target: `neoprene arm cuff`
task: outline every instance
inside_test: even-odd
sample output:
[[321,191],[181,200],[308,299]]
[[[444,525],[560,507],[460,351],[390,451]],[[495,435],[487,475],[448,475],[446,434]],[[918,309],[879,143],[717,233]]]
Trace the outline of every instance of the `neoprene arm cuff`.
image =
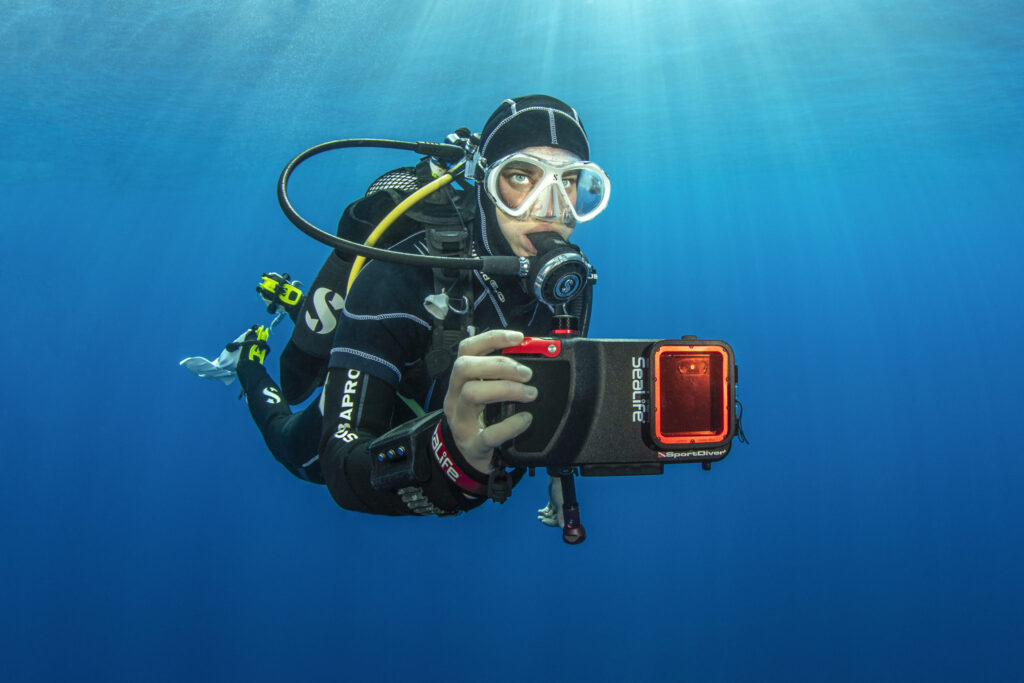
[[487,483],[471,468],[455,447],[442,410],[438,410],[398,426],[371,442],[368,447],[371,463],[371,482],[374,487],[383,490],[398,490],[406,486],[423,486],[435,478],[439,478],[466,496],[487,497]]
[[[324,419],[319,452],[324,479],[335,501],[343,508],[375,514],[396,515],[423,513],[408,503],[412,494],[424,498],[437,514],[451,514],[476,507],[485,501],[486,483],[479,496],[468,494],[465,486],[459,487],[458,479],[467,486],[480,485],[479,481],[469,475],[466,461],[446,444],[452,444],[450,434],[446,439],[440,413],[433,413],[388,429],[396,399],[395,390],[381,379],[356,370],[338,367],[330,369],[325,388]],[[386,455],[394,445],[395,455],[382,461],[376,457],[382,452]],[[436,434],[439,439],[436,458],[433,439]],[[397,446],[405,447],[402,456],[398,458]]]

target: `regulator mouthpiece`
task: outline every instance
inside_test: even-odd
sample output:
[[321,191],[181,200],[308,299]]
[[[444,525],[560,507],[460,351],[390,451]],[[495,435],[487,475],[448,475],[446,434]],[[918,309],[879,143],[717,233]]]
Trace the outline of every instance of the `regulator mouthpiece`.
[[537,251],[537,255],[530,258],[530,267],[527,281],[530,289],[538,300],[552,307],[566,304],[583,292],[593,270],[580,251],[578,247],[567,242],[554,232],[542,232],[526,235]]

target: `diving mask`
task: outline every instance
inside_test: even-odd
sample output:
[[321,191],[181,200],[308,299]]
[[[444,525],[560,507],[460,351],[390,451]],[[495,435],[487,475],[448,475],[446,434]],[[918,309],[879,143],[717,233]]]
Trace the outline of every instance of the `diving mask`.
[[484,176],[484,186],[487,193],[501,211],[512,218],[562,223],[568,225],[593,219],[607,206],[610,192],[610,181],[602,169],[594,163],[583,161],[573,154],[564,150],[551,148],[528,148],[497,160],[486,169]]

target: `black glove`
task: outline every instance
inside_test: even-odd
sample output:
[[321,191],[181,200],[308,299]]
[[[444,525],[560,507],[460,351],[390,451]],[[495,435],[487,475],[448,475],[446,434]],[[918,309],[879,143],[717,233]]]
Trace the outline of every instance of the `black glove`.
[[240,352],[237,367],[240,371],[245,363],[254,363],[258,365],[263,365],[269,348],[267,341],[269,337],[269,329],[262,326],[252,326],[244,335],[240,341],[231,342],[225,347],[231,352],[237,348]]

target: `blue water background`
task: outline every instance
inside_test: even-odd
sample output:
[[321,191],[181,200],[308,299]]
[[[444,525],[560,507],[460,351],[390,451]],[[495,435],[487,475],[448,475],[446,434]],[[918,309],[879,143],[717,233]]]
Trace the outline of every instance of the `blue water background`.
[[[0,495],[0,680],[1020,680],[1024,560],[1020,423],[1024,140],[1024,6],[1011,0],[854,0],[318,2],[32,2],[12,0],[0,15],[0,190],[3,198],[0,267],[5,287]],[[546,497],[542,479],[525,480],[511,500],[455,519],[388,519],[342,512],[323,489],[292,478],[268,454],[234,388],[197,379],[176,364],[187,355],[211,355],[248,325],[267,320],[252,290],[260,272],[274,269],[311,281],[326,251],[288,225],[276,205],[274,181],[290,156],[322,140],[355,136],[437,140],[461,124],[477,130],[502,98],[535,91],[559,96],[578,108],[615,190],[606,214],[577,230],[577,240],[600,271],[593,336],[659,338],[690,334],[729,340],[738,356],[749,446],[739,445],[709,472],[679,464],[660,477],[580,480],[577,484],[589,540],[573,549],[533,519]],[[317,158],[294,176],[294,201],[324,226],[380,172],[411,160],[400,152],[362,151]]]

